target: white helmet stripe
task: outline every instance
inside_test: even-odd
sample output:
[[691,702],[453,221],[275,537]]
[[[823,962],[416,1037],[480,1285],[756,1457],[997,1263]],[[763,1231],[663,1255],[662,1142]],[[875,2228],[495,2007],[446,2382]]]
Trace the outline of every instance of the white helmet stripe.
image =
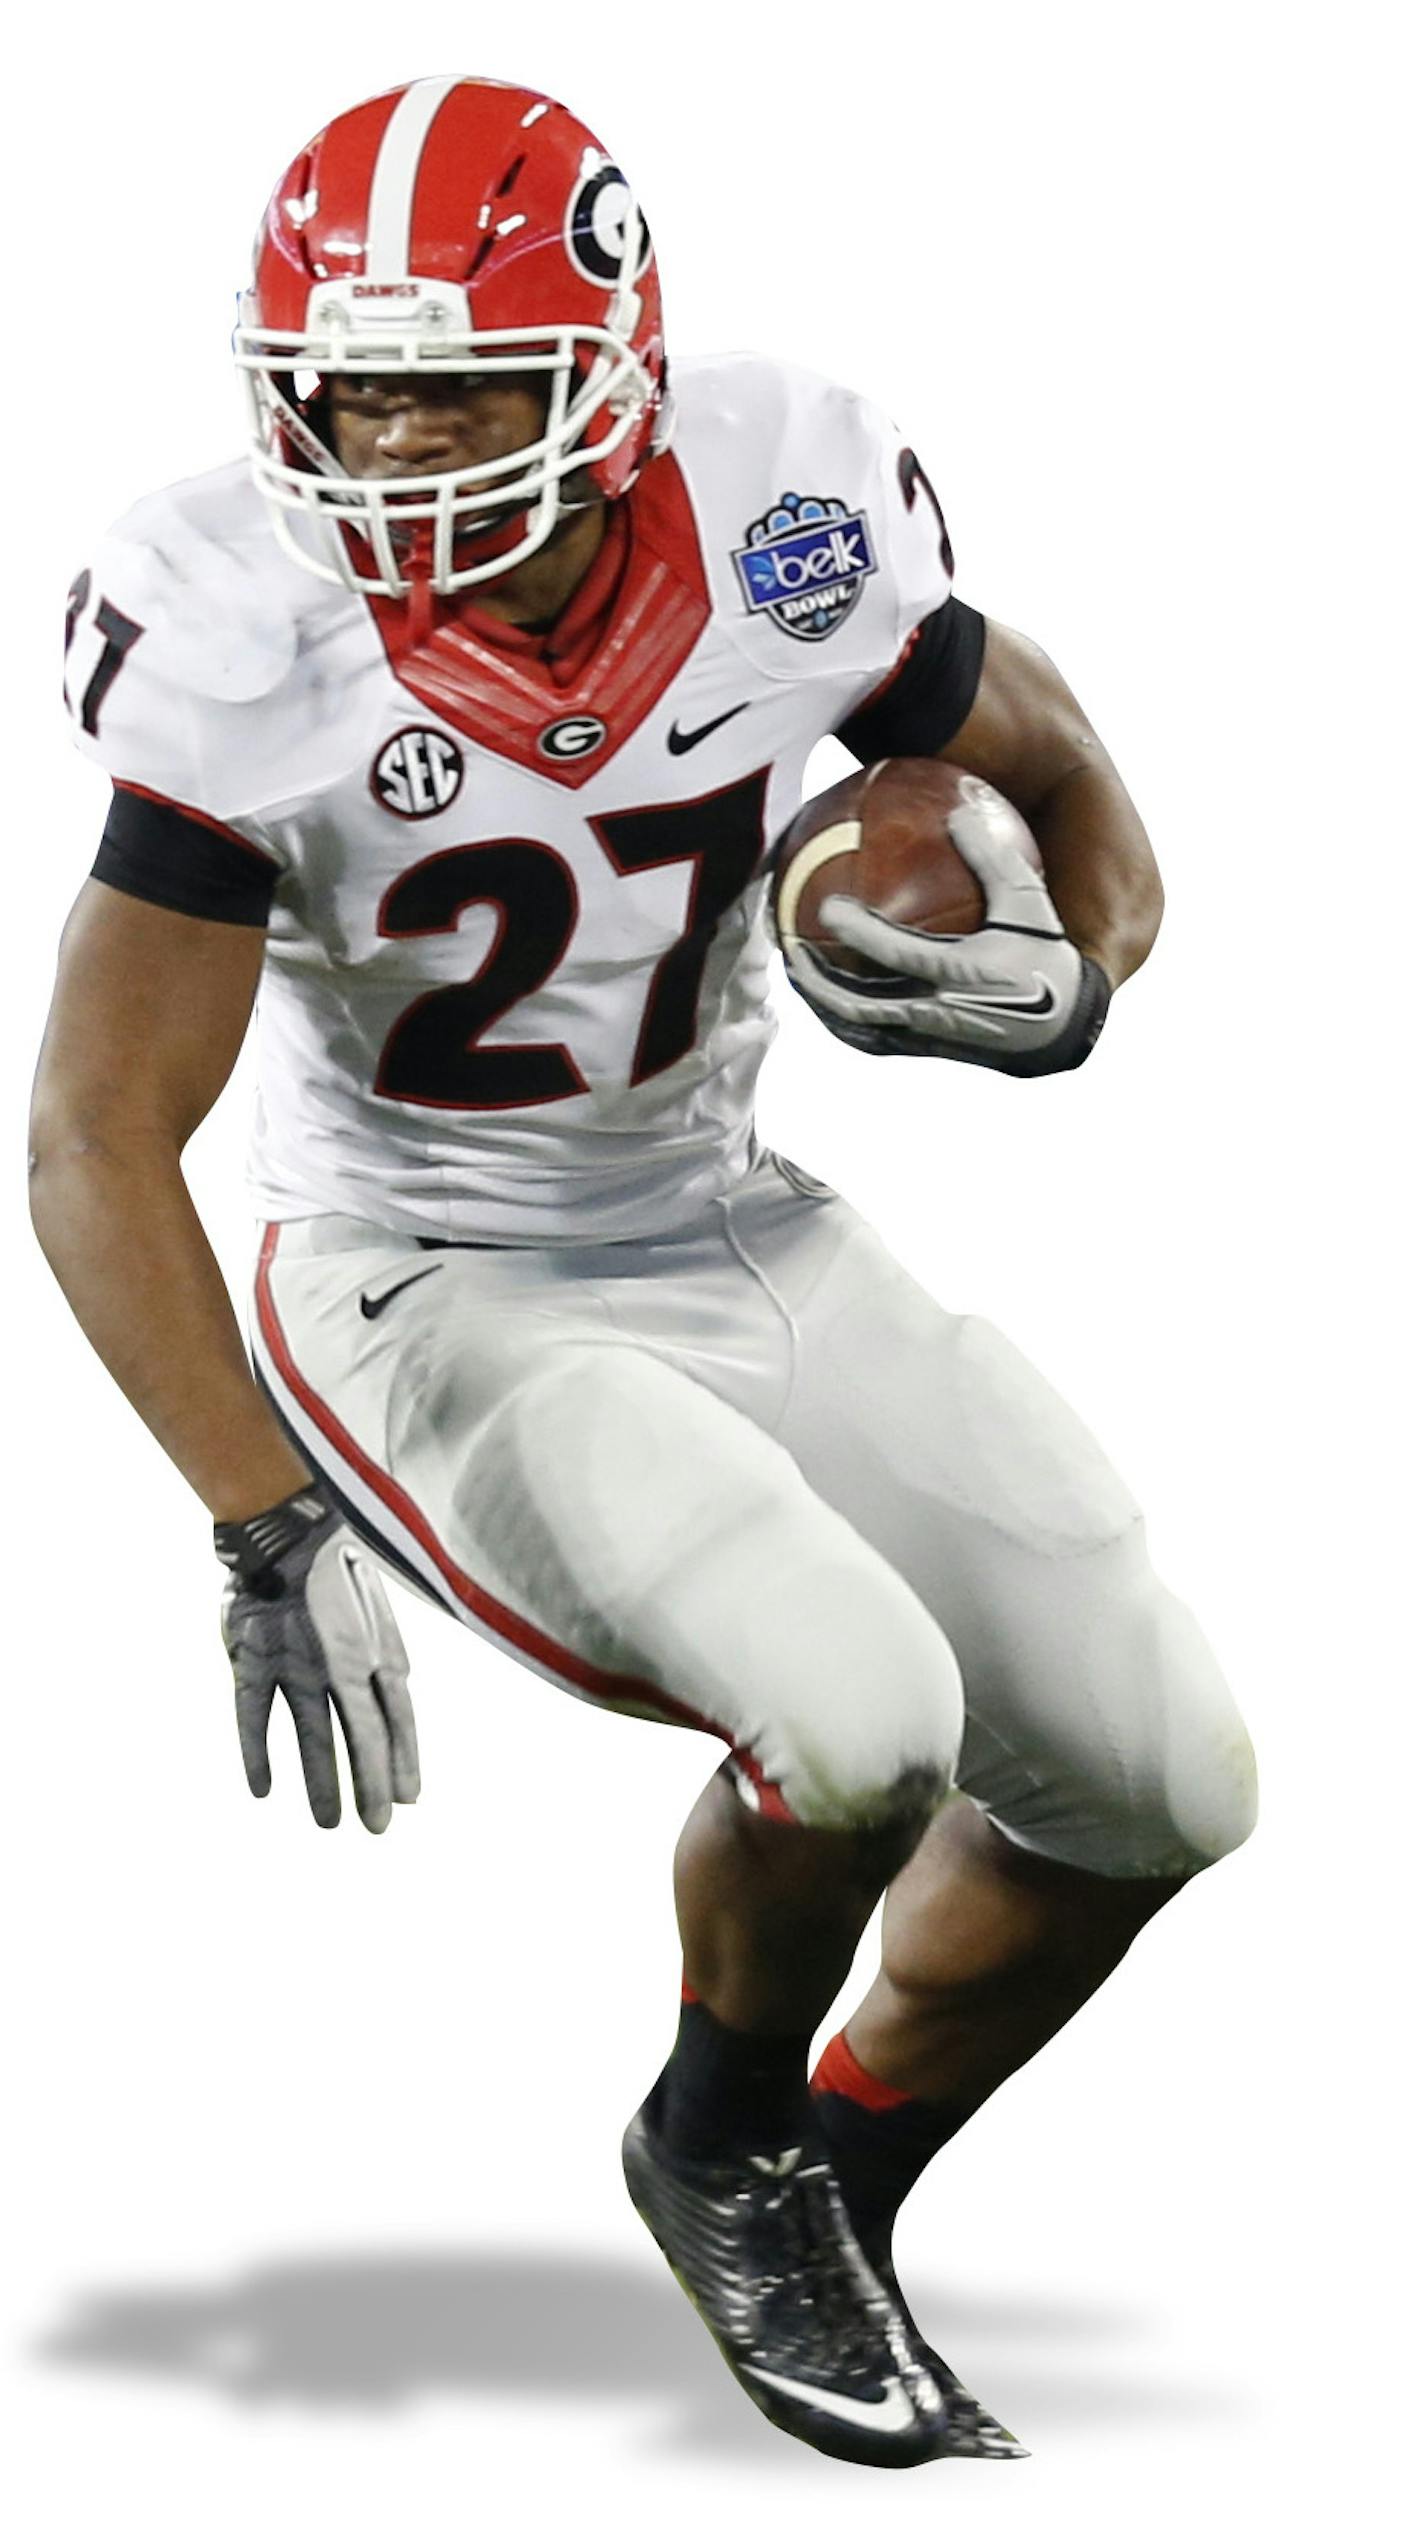
[[434,118],[459,78],[426,78],[412,83],[399,100],[379,146],[373,174],[367,228],[366,276],[378,280],[400,280],[410,272],[411,229],[414,194],[423,150]]

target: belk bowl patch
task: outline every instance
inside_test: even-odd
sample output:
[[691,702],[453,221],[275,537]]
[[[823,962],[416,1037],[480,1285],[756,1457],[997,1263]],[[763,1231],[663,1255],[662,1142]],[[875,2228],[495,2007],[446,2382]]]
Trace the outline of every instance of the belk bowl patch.
[[748,524],[748,544],[733,556],[746,601],[753,613],[770,613],[784,632],[803,640],[822,641],[843,623],[858,599],[865,579],[878,569],[865,512],[852,515],[836,497],[804,497],[789,492],[760,519]]

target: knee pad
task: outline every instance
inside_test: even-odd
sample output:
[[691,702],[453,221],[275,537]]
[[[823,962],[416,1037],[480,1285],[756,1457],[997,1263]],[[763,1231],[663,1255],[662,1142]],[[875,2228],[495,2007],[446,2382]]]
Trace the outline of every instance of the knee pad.
[[1253,1830],[1257,1815],[1257,1783],[1253,1747],[1217,1661],[1194,1615],[1172,1593],[1156,1582],[1153,1636],[1163,1722],[1161,1796],[1164,1823],[1174,1832],[1186,1869],[1204,1868],[1241,1845]]
[[826,1828],[871,1824],[930,1805],[954,1777],[964,1716],[958,1665],[945,1636],[901,1576],[808,1486],[790,1454],[707,1389],[643,1350],[584,1341],[556,1348],[481,1421],[456,1491],[466,1524],[546,1629],[601,1664],[647,1677],[756,1767],[741,1786],[769,1785],[797,1821]]
[[1096,1666],[1095,1694],[1119,1768],[1122,1796],[1113,1814],[1122,1831],[1115,1838],[1108,1873],[1174,1877],[1194,1874],[1243,1843],[1256,1821],[1256,1782],[1253,1749],[1218,1662],[1192,1612],[1156,1577],[1139,1542],[1134,1578],[1121,1594],[1115,1627],[1102,1628],[1092,1645]]
[[1018,1655],[1033,1683],[1052,1686],[1052,1695],[1016,1712],[1013,1762],[966,1772],[965,1784],[1013,1838],[1064,1863],[1108,1876],[1173,1878],[1193,1874],[1244,1842],[1256,1819],[1256,1782],[1252,1746],[1216,1659],[1195,1618],[1151,1569],[1140,1524],[1086,1558],[1041,1565],[1021,1603],[1024,1631]]

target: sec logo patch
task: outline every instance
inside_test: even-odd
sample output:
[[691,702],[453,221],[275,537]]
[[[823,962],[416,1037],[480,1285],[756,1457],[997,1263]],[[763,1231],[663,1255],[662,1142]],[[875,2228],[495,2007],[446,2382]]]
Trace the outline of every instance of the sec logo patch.
[[416,820],[432,817],[448,808],[460,791],[464,777],[464,754],[450,736],[425,727],[407,727],[393,736],[382,748],[372,764],[370,783],[373,794],[384,807],[403,819]]

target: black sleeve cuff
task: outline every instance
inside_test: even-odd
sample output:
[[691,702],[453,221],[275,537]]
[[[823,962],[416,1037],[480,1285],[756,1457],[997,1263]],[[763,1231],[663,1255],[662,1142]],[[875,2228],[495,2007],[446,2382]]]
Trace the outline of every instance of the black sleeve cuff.
[[836,736],[864,765],[895,757],[926,757],[935,755],[952,741],[972,709],[982,669],[986,630],[983,615],[953,595],[917,628],[892,675],[875,695],[839,726]]
[[155,795],[117,784],[91,876],[125,893],[181,913],[226,923],[266,927],[279,874],[276,864],[225,826]]

